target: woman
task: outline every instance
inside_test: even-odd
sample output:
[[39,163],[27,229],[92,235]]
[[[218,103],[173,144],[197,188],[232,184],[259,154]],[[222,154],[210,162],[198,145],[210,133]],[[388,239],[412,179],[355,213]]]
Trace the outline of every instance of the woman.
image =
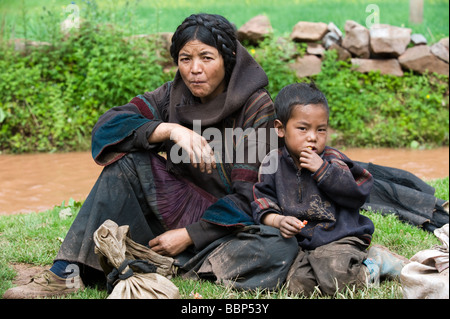
[[[174,257],[182,273],[214,279],[224,283],[232,283],[239,288],[274,288],[285,280],[289,267],[297,252],[296,242],[280,237],[278,230],[263,226],[253,226],[251,207],[253,185],[256,181],[260,161],[270,150],[270,132],[275,116],[272,100],[264,88],[268,83],[267,75],[236,39],[235,28],[224,18],[218,15],[198,14],[186,18],[173,35],[170,53],[178,68],[175,78],[155,90],[133,98],[128,104],[112,108],[101,117],[92,132],[92,153],[96,162],[106,166],[78,214],[63,243],[51,269],[25,286],[10,289],[5,295],[15,298],[61,294],[74,291],[64,283],[74,264],[80,267],[82,277],[85,282],[90,269],[101,270],[94,248],[92,234],[108,218],[120,225],[129,225],[132,239],[142,244],[148,244],[156,253]],[[157,154],[161,151],[167,153],[167,160]],[[254,156],[257,151],[263,156]]]

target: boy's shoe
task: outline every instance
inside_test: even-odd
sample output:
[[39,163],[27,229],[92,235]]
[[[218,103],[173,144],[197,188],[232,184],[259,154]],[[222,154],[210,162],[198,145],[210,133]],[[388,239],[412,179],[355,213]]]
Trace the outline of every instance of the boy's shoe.
[[380,245],[374,245],[369,249],[367,258],[364,262],[368,269],[371,274],[371,279],[375,279],[375,282],[384,279],[394,279],[399,277],[402,269],[409,261],[408,259],[404,257],[394,253],[385,247]]
[[374,260],[370,258],[366,258],[363,262],[363,263],[366,267],[366,276],[365,280],[368,287],[378,287],[380,282],[380,269],[378,265]]
[[79,275],[67,279],[59,277],[49,270],[42,271],[42,273],[31,278],[30,282],[24,285],[11,288],[6,291],[3,296],[4,299],[27,299],[47,297],[64,295],[70,293],[72,293],[84,289],[84,285]]

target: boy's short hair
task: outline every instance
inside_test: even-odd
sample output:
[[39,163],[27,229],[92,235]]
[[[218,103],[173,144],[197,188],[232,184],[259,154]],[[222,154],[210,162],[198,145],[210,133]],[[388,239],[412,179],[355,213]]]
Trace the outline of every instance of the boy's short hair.
[[327,100],[325,96],[317,87],[314,82],[309,83],[296,83],[285,86],[278,94],[275,100],[274,105],[277,117],[285,126],[291,115],[292,110],[294,106],[298,105],[321,104],[326,110],[329,116],[329,108]]

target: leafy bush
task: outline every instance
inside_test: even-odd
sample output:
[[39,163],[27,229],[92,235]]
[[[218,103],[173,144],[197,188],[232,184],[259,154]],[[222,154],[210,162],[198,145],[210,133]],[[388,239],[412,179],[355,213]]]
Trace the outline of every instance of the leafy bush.
[[124,40],[121,32],[108,26],[95,26],[85,22],[78,31],[68,36],[61,34],[59,39],[52,45],[27,48],[26,52],[15,52],[12,46],[2,43],[0,50],[0,144],[0,151],[18,152],[45,151],[60,151],[86,149],[89,147],[91,130],[100,115],[112,106],[125,104],[134,96],[155,88],[174,76],[163,72],[154,43],[144,39]]

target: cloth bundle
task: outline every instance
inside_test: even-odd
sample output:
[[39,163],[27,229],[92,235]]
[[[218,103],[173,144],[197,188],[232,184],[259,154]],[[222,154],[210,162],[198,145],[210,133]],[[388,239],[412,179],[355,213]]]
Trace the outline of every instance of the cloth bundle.
[[162,256],[144,246],[133,241],[129,235],[129,227],[125,225],[119,227],[116,223],[110,220],[106,220],[95,232],[93,238],[96,245],[95,252],[98,256],[103,270],[107,276],[107,283],[109,295],[107,299],[176,299],[180,297],[178,288],[169,280],[176,272],[176,268],[173,264],[173,258]]
[[401,272],[400,279],[403,291],[403,295],[405,299],[449,299],[449,224],[447,224],[433,231],[443,245],[432,247],[434,248],[417,252],[410,260],[411,262],[404,267]]

